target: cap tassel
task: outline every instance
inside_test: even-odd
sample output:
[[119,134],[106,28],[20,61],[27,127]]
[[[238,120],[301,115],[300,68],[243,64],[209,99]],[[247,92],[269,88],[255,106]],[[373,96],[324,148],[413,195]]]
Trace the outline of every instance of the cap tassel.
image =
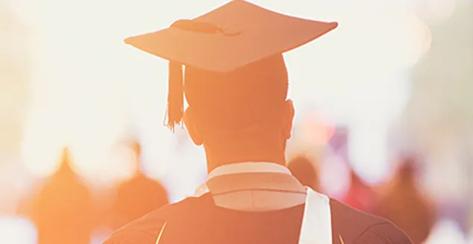
[[182,65],[174,62],[170,62],[169,65],[169,81],[168,79],[169,85],[168,97],[167,118],[167,126],[173,130],[175,125],[180,123],[182,119],[184,106],[183,103],[183,80]]

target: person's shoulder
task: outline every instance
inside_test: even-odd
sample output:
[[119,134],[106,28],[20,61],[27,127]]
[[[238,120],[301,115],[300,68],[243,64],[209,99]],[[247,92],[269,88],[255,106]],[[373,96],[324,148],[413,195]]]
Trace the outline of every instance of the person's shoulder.
[[331,198],[330,203],[332,214],[332,218],[333,238],[340,243],[371,244],[408,244],[412,243],[409,238],[404,232],[391,222],[385,219],[350,207]]
[[155,243],[158,236],[169,220],[181,216],[186,216],[185,211],[191,211],[191,207],[199,198],[191,197],[176,203],[168,205],[153,211],[127,224],[113,232],[109,238],[103,243],[108,244],[130,244],[138,243],[142,244]]
[[369,227],[355,239],[354,243],[358,244],[367,243],[365,244],[375,243],[398,244],[411,244],[412,242],[408,236],[405,233],[392,223],[386,220],[385,222],[375,224]]

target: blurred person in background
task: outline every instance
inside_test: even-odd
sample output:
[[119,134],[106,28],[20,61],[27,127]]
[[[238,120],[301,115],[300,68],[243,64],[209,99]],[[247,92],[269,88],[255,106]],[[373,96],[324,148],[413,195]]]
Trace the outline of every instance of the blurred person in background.
[[320,188],[319,177],[318,165],[306,156],[302,155],[298,155],[289,161],[288,165],[288,169],[290,170],[292,175],[298,179],[304,186],[307,186],[319,192],[322,192]]
[[344,203],[354,208],[371,213],[373,209],[373,207],[376,197],[376,193],[372,187],[363,180],[353,168],[350,163],[349,150],[349,142],[350,132],[348,128],[344,126],[337,126],[332,136],[329,141],[328,148],[330,154],[334,155],[341,160],[341,162],[349,171],[348,178],[349,176],[349,181],[348,190],[342,195],[340,200]]
[[376,201],[377,195],[374,189],[368,184],[352,169],[350,169],[350,182],[348,190],[342,198],[342,202],[347,204],[354,208],[368,212],[372,212]]
[[428,237],[432,228],[435,223],[436,217],[435,210],[433,204],[427,196],[419,189],[417,180],[416,167],[416,160],[412,157],[407,157],[402,160],[401,165],[392,179],[381,193],[379,200],[376,205],[375,209],[375,213],[392,221],[403,229],[415,243],[423,243]]
[[[305,188],[287,169],[285,156],[286,142],[291,136],[294,109],[292,101],[287,99],[288,85],[288,74],[282,53],[302,45],[336,28],[337,24],[296,18],[276,13],[244,1],[231,1],[226,4],[206,14],[191,20],[179,20],[163,30],[129,38],[126,42],[145,51],[169,60],[168,126],[172,128],[183,120],[188,133],[195,144],[204,147],[209,174],[207,180],[198,190],[195,197],[190,197],[150,213],[118,230],[107,240],[107,244],[141,243],[166,244],[174,243],[237,244],[250,243],[267,244],[311,243],[328,244],[362,243],[371,244],[388,243],[405,244],[410,243],[407,237],[396,227],[386,220],[357,211],[309,188]],[[184,97],[188,105],[185,110]]]
[[93,214],[94,210],[90,192],[88,188],[75,173],[71,167],[71,156],[69,151],[66,147],[62,152],[60,165],[58,169],[44,184],[32,203],[31,217],[37,229],[39,244],[89,244],[94,223]]
[[132,178],[120,184],[117,189],[115,198],[112,209],[112,226],[114,229],[123,225],[155,209],[162,207],[168,203],[168,198],[166,190],[158,181],[151,179],[144,174],[143,173],[141,167],[141,146],[139,142],[134,140],[129,143],[129,146],[133,151],[135,166],[135,172]]

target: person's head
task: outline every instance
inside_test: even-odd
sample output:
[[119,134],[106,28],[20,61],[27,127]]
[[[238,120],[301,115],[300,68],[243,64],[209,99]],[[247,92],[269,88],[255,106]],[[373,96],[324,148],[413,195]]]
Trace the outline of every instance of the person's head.
[[419,165],[419,156],[413,155],[405,155],[400,159],[400,163],[399,165],[395,176],[398,182],[399,183],[405,185],[414,185],[416,182],[416,177],[418,177]]
[[59,160],[59,166],[55,174],[57,176],[69,176],[74,174],[72,163],[72,157],[70,149],[68,147],[64,147],[62,150]]
[[[169,127],[173,128],[183,120],[195,144],[204,145],[210,168],[217,164],[242,161],[268,161],[284,163],[285,142],[290,135],[294,111],[291,101],[286,100],[287,90],[287,73],[282,54],[298,47],[325,34],[338,26],[337,22],[324,22],[293,17],[275,12],[244,1],[232,1],[196,18],[177,20],[167,28],[157,31],[127,38],[125,42],[142,50],[170,61],[169,70],[169,85],[167,118]],[[186,98],[190,108],[184,111],[183,94]]]
[[287,100],[288,80],[287,72],[282,55],[277,55],[250,64],[231,72],[224,73],[212,72],[188,66],[185,70],[184,93],[189,106],[186,110],[184,116],[184,123],[194,143],[205,147],[209,161],[218,161],[222,163],[242,160],[253,161],[278,160],[284,162],[282,157],[284,153],[286,140],[290,137],[294,112],[292,102]]
[[136,139],[131,139],[128,143],[129,150],[132,152],[133,156],[134,165],[135,169],[135,174],[141,174],[141,163],[142,148],[140,142]]

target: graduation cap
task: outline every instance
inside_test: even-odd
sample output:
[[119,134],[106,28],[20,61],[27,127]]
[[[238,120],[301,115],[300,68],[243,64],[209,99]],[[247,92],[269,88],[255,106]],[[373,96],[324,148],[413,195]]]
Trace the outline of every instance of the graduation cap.
[[236,0],[228,3],[206,14],[191,20],[179,20],[173,23],[170,27],[154,32],[127,38],[125,42],[144,51],[168,60],[169,62],[168,126],[172,127],[181,121],[183,110],[183,93],[184,82],[183,67],[193,67],[211,72],[224,73],[234,72],[240,68],[256,62],[298,47],[328,32],[336,27],[337,23],[333,22],[329,23],[298,18],[280,14],[241,0]]

